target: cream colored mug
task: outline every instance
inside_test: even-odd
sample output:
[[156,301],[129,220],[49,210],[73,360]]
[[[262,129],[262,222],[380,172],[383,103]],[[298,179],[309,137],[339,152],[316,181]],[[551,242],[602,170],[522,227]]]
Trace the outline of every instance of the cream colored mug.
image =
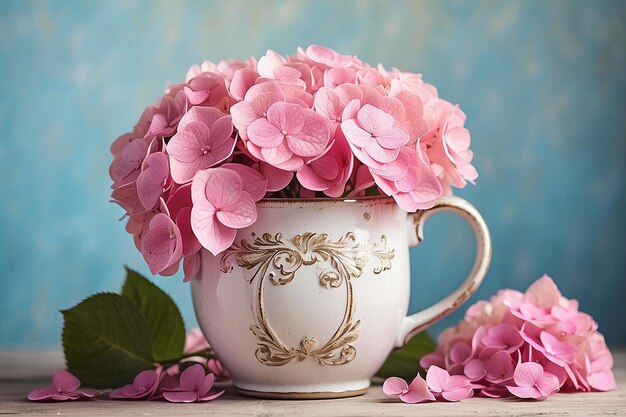
[[[252,226],[238,231],[234,244],[216,257],[203,249],[201,272],[192,282],[192,297],[197,320],[206,337],[232,378],[234,387],[242,394],[267,398],[332,398],[365,394],[373,376],[393,349],[402,347],[410,337],[456,309],[476,290],[486,273],[491,257],[491,242],[488,228],[478,211],[466,201],[457,197],[439,198],[431,209],[408,214],[398,207],[391,197],[347,199],[265,199],[257,203],[258,219]],[[457,290],[431,307],[407,317],[410,290],[409,247],[419,245],[425,220],[432,215],[442,211],[454,212],[470,223],[476,236],[477,254],[472,271]]]

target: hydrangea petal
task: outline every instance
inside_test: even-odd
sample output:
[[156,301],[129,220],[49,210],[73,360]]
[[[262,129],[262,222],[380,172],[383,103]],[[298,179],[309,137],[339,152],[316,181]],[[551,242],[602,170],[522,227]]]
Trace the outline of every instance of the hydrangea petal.
[[180,392],[176,391],[164,391],[163,396],[167,401],[177,403],[188,403],[195,402],[198,398],[198,394],[194,391],[184,391]]
[[[252,198],[255,202],[260,200],[265,196],[268,186],[268,180],[256,170],[245,165],[233,163],[228,163],[221,166],[230,169],[238,173],[242,180],[243,191],[246,191]],[[291,179],[291,174],[289,174],[289,175]]]
[[428,369],[426,377],[426,381],[430,389],[434,392],[438,393],[442,392],[449,381],[450,377],[449,373],[443,369],[437,366],[433,365]]
[[283,142],[285,135],[281,130],[264,118],[259,118],[250,124],[247,130],[249,140],[256,145],[262,147],[277,147]]
[[389,377],[384,381],[383,386],[383,392],[387,395],[399,395],[407,392],[409,388],[405,380],[401,378],[395,377]]
[[69,372],[64,370],[60,370],[53,373],[52,379],[53,385],[56,389],[66,392],[71,392],[75,391],[79,388],[80,384],[80,380],[75,376]]
[[237,203],[226,207],[216,213],[217,218],[221,224],[227,227],[235,229],[240,229],[249,226],[255,222],[257,218],[256,206],[254,201],[247,192],[242,192],[240,198]]

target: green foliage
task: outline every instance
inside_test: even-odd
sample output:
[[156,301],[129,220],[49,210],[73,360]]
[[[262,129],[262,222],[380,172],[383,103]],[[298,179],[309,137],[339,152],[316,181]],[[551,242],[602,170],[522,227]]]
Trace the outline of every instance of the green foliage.
[[147,325],[139,309],[128,298],[112,293],[99,293],[86,299],[73,308],[62,311],[64,318],[64,324],[62,337],[67,367],[69,371],[77,376],[84,386],[99,388],[117,387],[130,382],[139,371],[153,367],[150,340]]
[[171,360],[181,356],[184,346],[185,330],[182,316],[174,301],[162,290],[147,279],[136,272],[127,268],[127,277],[122,289],[122,295],[128,298],[138,307],[146,321],[151,342],[153,359],[158,362]]
[[412,338],[403,348],[393,351],[389,356],[381,368],[377,373],[376,376],[384,378],[395,376],[410,380],[415,377],[419,371],[424,378],[424,372],[419,364],[419,360],[425,355],[433,352],[436,348],[436,344],[426,332],[421,332]]
[[68,370],[76,375],[86,387],[105,388],[117,387],[131,382],[138,372],[155,367],[155,363],[171,362],[176,363],[182,355],[185,337],[185,331],[182,317],[174,301],[165,293],[147,279],[134,271],[127,269],[127,275],[121,295],[113,293],[101,293],[93,295],[72,308],[62,311],[64,322],[62,337],[64,351]]

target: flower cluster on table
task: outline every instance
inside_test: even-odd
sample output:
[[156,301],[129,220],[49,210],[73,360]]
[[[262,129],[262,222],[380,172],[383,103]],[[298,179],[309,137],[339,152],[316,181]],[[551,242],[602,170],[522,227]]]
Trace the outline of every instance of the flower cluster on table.
[[[155,369],[150,369],[139,372],[135,377],[132,383],[114,389],[108,394],[108,399],[127,400],[165,400],[171,402],[203,402],[215,399],[222,395],[225,391],[211,392],[216,378],[222,381],[226,381],[230,378],[228,373],[217,359],[212,358],[207,360],[201,357],[188,356],[182,361],[167,367],[160,366]],[[78,400],[94,398],[103,392],[91,389],[79,389],[81,383],[77,377],[65,370],[61,370],[54,373],[52,378],[53,386],[35,389],[28,394],[27,398],[32,401],[57,401]],[[184,354],[194,354],[211,348],[199,328],[192,328],[186,335]],[[181,373],[181,367],[188,365]]]
[[544,399],[561,391],[608,391],[617,388],[612,370],[613,360],[602,334],[597,331],[599,325],[587,314],[579,311],[578,301],[563,297],[552,279],[545,274],[528,288],[525,293],[509,289],[502,289],[488,301],[480,301],[468,309],[462,322],[440,333],[437,351],[421,358],[420,365],[427,370],[426,382],[418,375],[410,385],[398,378],[389,378],[384,385],[385,394],[398,396],[402,401],[413,403],[436,400],[430,392],[439,393],[447,401],[456,401],[476,394],[495,398],[509,396],[531,399]]
[[391,195],[400,207],[408,212],[431,207],[435,199],[475,180],[478,174],[471,164],[470,133],[464,126],[465,116],[459,107],[440,98],[435,87],[423,81],[421,75],[367,64],[352,56],[340,54],[326,47],[313,45],[286,58],[270,50],[260,60],[205,62],[190,69],[184,83],[172,85],[156,103],[147,107],[132,130],[115,140],[110,149],[114,157],[109,170],[113,183],[112,198],[126,211],[127,227],[153,274],[172,275],[178,271],[182,259],[186,281],[196,274],[199,267],[199,250],[203,247],[216,255],[233,243],[237,231],[257,221],[256,202],[265,197],[356,197],[366,195]]

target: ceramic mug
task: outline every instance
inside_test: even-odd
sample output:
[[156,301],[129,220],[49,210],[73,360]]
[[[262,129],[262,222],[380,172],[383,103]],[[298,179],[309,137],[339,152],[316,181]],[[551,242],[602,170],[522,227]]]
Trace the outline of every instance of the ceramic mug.
[[[348,200],[334,199],[265,199],[257,203],[258,219],[252,226],[238,231],[234,244],[216,257],[203,249],[201,270],[192,283],[192,297],[197,320],[207,339],[230,374],[236,389],[246,395],[269,398],[329,398],[353,396],[365,393],[372,377],[381,366],[392,349],[402,347],[410,337],[454,310],[476,290],[486,273],[491,257],[491,243],[488,228],[478,211],[466,201],[457,197],[440,198],[431,209],[406,214],[390,197],[372,197]],[[410,289],[409,247],[419,245],[425,220],[432,215],[443,211],[456,213],[472,225],[477,241],[476,261],[470,274],[457,290],[429,308],[407,317]]]

